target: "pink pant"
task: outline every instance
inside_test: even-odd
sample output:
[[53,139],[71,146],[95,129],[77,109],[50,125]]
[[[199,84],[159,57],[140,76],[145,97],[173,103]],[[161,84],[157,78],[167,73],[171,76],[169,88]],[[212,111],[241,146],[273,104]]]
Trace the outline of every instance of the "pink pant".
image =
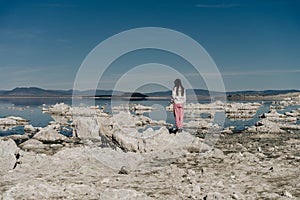
[[174,102],[173,107],[173,111],[175,118],[176,122],[176,126],[178,129],[182,129],[183,125],[183,119],[184,115],[183,104],[175,104]]

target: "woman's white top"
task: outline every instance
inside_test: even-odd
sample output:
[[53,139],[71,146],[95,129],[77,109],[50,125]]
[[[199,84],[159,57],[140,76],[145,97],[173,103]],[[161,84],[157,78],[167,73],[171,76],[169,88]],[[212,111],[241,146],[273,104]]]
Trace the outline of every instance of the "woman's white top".
[[180,86],[178,90],[178,95],[176,95],[176,87],[174,87],[172,93],[172,101],[176,104],[184,104],[186,101],[186,91],[184,91],[184,95],[182,97],[182,89]]

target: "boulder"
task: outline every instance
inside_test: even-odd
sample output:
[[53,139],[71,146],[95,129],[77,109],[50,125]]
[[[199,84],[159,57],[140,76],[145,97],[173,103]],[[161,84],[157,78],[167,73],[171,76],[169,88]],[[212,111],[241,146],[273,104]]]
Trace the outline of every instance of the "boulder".
[[16,157],[19,152],[19,149],[16,144],[12,139],[11,139],[4,141],[5,140],[0,140],[0,174],[6,173],[7,171],[11,170],[15,167],[17,160],[17,158]]
[[113,117],[114,127],[123,128],[135,127],[135,124],[139,122],[138,118],[130,114],[129,112],[122,111],[117,114],[114,114]]
[[117,114],[114,114],[112,119],[114,124],[114,127],[123,128],[129,128],[129,127],[133,128],[137,126],[142,126],[151,124],[152,125],[169,125],[164,121],[155,121],[148,117],[142,115],[138,115],[138,116],[130,114],[129,112],[122,111]]
[[103,111],[99,109],[95,109],[92,107],[73,107],[72,109],[72,113],[70,113],[74,116],[79,116],[90,117],[103,116],[107,116],[107,114],[103,112]]
[[208,200],[214,200],[225,199],[224,195],[218,192],[209,192],[209,193],[205,195],[203,199]]
[[99,132],[100,128],[97,119],[92,117],[87,117],[79,116],[81,117],[76,117],[73,122],[74,127],[75,125],[74,131],[74,135],[72,136],[77,137],[83,139],[83,138],[96,139],[101,139]]
[[47,127],[43,128],[33,136],[33,139],[40,140],[40,141],[55,142],[66,140],[67,140],[67,137],[61,134],[60,135],[56,129],[57,128],[56,126],[48,125]]
[[287,113],[283,114],[278,113],[276,110],[272,110],[267,113],[262,114],[260,117],[262,118],[266,118],[270,121],[279,122],[292,122],[297,121],[297,117]]
[[266,118],[257,122],[255,126],[252,126],[247,129],[246,128],[246,132],[251,132],[268,133],[284,133],[287,131],[282,130],[281,127],[280,123],[276,123],[272,121],[271,121],[267,118]]
[[11,117],[1,118],[0,119],[0,125],[5,126],[10,126],[25,125],[28,123],[28,120],[24,119],[20,117],[10,116]]
[[134,105],[132,109],[135,110],[143,110],[150,111],[154,109],[150,106],[145,106],[138,104],[136,105]]
[[4,138],[9,139],[10,139],[14,140],[16,144],[19,144],[29,139],[29,135],[27,134],[21,134],[23,135],[18,134],[15,134],[11,135],[4,136]]
[[221,133],[224,134],[232,134],[233,132],[233,130],[229,127],[227,127],[223,129]]
[[106,116],[107,117],[102,116],[104,117],[98,117],[96,118],[98,126],[99,126],[100,135],[103,136],[104,136],[111,139],[113,134],[113,123],[110,117]]
[[58,103],[54,105],[49,107],[48,110],[44,110],[47,112],[51,114],[66,115],[70,115],[71,109],[72,108],[68,105],[63,103]]
[[37,128],[33,127],[30,123],[29,125],[25,125],[24,127],[24,131],[27,132],[31,133],[32,132],[36,132],[37,130]]
[[136,129],[131,129],[121,130],[114,132],[113,137],[114,141],[118,144],[120,148],[126,151],[135,152],[161,152],[166,150],[175,151],[187,151],[191,148],[197,149],[198,153],[201,148],[201,143],[200,139],[186,132],[179,133],[175,134],[169,134],[167,127],[162,127],[158,130],[154,130],[151,128],[146,129],[143,133],[139,133]]
[[118,131],[114,133],[112,137],[114,141],[118,144],[120,148],[126,151],[135,152],[139,152],[139,147],[138,143],[139,139],[135,137],[131,137],[131,136],[126,134],[125,132]]
[[20,144],[19,147],[24,150],[30,150],[28,151],[36,150],[45,149],[45,144],[44,146],[43,142],[40,141],[35,139],[30,139]]

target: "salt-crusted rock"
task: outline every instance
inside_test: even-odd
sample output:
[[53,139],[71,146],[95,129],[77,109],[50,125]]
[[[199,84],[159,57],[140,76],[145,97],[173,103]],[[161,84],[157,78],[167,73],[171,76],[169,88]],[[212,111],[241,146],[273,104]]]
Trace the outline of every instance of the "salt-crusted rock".
[[35,139],[30,139],[20,144],[19,147],[24,150],[35,150],[43,149],[45,148],[45,144],[44,146],[43,142],[40,141]]
[[28,122],[29,121],[20,117],[10,116],[5,118],[0,118],[0,125],[5,126],[11,126],[26,125]]
[[281,195],[285,197],[292,198],[293,198],[293,195],[288,192],[289,191],[284,191],[284,193],[283,191]]
[[279,124],[281,128],[292,130],[300,130],[300,124],[296,124],[282,123],[284,124]]
[[300,112],[299,114],[297,111],[289,111],[291,112],[286,112],[283,114],[289,117],[295,117],[299,116]]
[[247,132],[251,132],[268,133],[285,133],[285,131],[281,129],[281,127],[279,123],[274,123],[276,122],[271,121],[267,118],[261,120],[256,123],[256,126],[249,127],[246,131]]
[[71,107],[69,105],[62,103],[58,103],[54,105],[53,105],[48,108],[48,110],[44,110],[47,112],[51,114],[66,115],[70,115],[71,113]]
[[226,134],[231,134],[234,132],[228,127],[227,127],[221,131],[223,132],[221,133]]
[[53,114],[51,116],[55,122],[56,123],[58,123],[62,125],[68,125],[71,118],[70,116],[65,116]]
[[43,128],[33,136],[33,140],[34,139],[42,141],[48,141],[53,142],[58,141],[62,141],[67,139],[67,137],[61,134],[60,135],[56,129],[57,128],[56,126],[48,125],[47,127]]
[[122,166],[119,172],[117,173],[122,174],[129,174],[129,170],[125,167],[127,166]]
[[90,107],[72,107],[72,113],[70,113],[74,116],[80,116],[89,117],[102,116],[106,116],[108,115],[101,110],[99,109],[94,109]]
[[190,129],[209,130],[215,130],[219,129],[219,125],[217,124],[211,123],[213,122],[208,122],[207,120],[201,119],[203,120],[191,121],[190,121],[186,123],[184,123],[184,127]]
[[207,194],[206,194],[203,199],[208,200],[214,200],[225,199],[224,195],[220,194],[222,193],[216,192],[211,192]]
[[113,122],[110,117],[106,116],[107,117],[98,117],[96,118],[98,126],[99,126],[100,135],[102,136],[102,135],[110,139],[112,139],[113,131]]
[[76,117],[73,122],[73,123],[75,127],[74,129],[75,135],[73,135],[74,137],[83,138],[88,138],[101,139],[100,135],[99,134],[100,127],[99,126],[96,118],[90,117]]
[[138,104],[136,105],[134,105],[132,109],[135,110],[145,110],[150,111],[154,109],[150,106],[146,106]]
[[29,139],[29,135],[27,134],[21,134],[23,135],[16,134],[12,134],[14,135],[8,135],[3,137],[6,139],[10,139],[14,140],[16,144],[19,144]]
[[[249,118],[255,117],[254,116],[261,105],[261,104],[255,102],[251,103],[235,103],[237,102],[226,103],[219,101],[218,101],[206,104],[195,103],[197,104],[192,103],[186,104],[185,107],[185,112],[186,112],[191,116],[197,116],[193,113],[197,112],[199,117],[199,113],[207,113],[212,119],[216,112],[224,111],[225,112],[227,117],[232,119],[236,118],[240,119]],[[173,105],[171,103],[166,109],[170,111],[174,110],[173,109]]]
[[120,147],[121,148],[126,151],[134,152],[138,152],[139,150],[139,139],[135,137],[129,136],[131,135],[126,135],[126,133],[125,132],[117,131],[113,134],[112,138],[113,136],[114,142],[115,140]]
[[116,141],[120,147],[126,151],[139,152],[160,152],[167,149],[172,151],[173,150],[183,150],[187,151],[191,148],[195,148],[199,152],[201,148],[201,144],[200,139],[193,136],[186,132],[178,133],[176,135],[170,134],[166,127],[163,127],[158,130],[154,130],[151,128],[146,129],[143,133],[136,132],[136,129],[127,129],[119,131],[114,132],[113,137],[114,141]]
[[243,199],[241,196],[241,194],[236,194],[238,193],[234,192],[230,195],[232,198],[232,199],[239,200],[239,199]]
[[230,103],[226,104],[225,108],[225,112],[228,118],[238,118],[236,119],[243,118],[253,118],[257,111],[261,105],[262,104],[257,103],[253,102],[255,103]]
[[10,116],[11,117],[7,117],[7,119],[11,119],[16,121],[17,122],[21,124],[25,124],[29,121],[20,117]]
[[7,171],[11,170],[15,167],[17,160],[16,155],[18,154],[19,150],[19,149],[16,144],[12,139],[10,139],[6,141],[2,140],[0,140],[0,174],[6,173]]
[[276,111],[276,110],[272,110],[267,113],[262,114],[261,117],[262,118],[266,118],[270,121],[279,122],[292,122],[297,121],[297,117],[295,116],[293,116],[289,114],[288,115],[286,114],[281,114]]
[[34,127],[30,124],[29,125],[25,125],[24,127],[24,131],[27,132],[35,132],[39,129]]
[[100,199],[103,200],[109,199],[112,200],[118,200],[120,199],[125,200],[129,200],[133,199],[138,200],[150,200],[153,198],[148,197],[146,194],[139,192],[135,190],[129,189],[114,189],[111,188],[104,190],[105,191],[101,194]]
[[[82,157],[87,156],[89,157],[96,160],[106,166],[107,170],[99,173],[107,174],[112,173],[112,169],[114,173],[118,173],[122,167],[125,167],[127,171],[133,171],[139,169],[140,165],[145,163],[145,159],[143,156],[143,154],[139,154],[131,152],[124,152],[119,149],[114,150],[110,148],[100,148],[86,147],[84,148],[80,147],[73,150],[77,152],[72,152],[70,153],[70,150],[67,150],[63,151],[75,156],[78,154],[82,154],[77,156]],[[59,152],[59,155],[63,156],[63,154]]]
[[114,127],[123,128],[129,128],[129,127],[133,128],[137,125],[146,125],[154,122],[149,118],[145,116],[141,115],[139,116],[135,116],[129,113],[129,112],[122,111],[117,114],[114,114],[113,117]]
[[225,158],[225,156],[222,150],[214,148],[212,151],[212,157],[221,159]]
[[163,127],[158,130],[154,131],[153,129],[149,128],[141,134],[142,139],[139,139],[138,143],[139,145],[139,149],[142,153],[143,151],[145,152],[160,151],[165,148],[171,148],[173,145],[174,139],[176,140],[174,136],[175,135],[170,135],[169,132],[166,127]]

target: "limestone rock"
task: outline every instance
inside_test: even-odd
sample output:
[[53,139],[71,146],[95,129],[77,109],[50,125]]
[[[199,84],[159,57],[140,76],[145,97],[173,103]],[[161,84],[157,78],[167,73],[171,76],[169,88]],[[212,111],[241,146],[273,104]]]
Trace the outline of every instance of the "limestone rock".
[[12,139],[10,139],[6,141],[2,140],[0,140],[0,174],[6,173],[7,171],[11,170],[15,167],[17,160],[16,155],[18,154],[19,150],[19,149],[16,144]]
[[25,150],[32,150],[43,149],[45,148],[45,144],[44,146],[43,142],[40,141],[35,139],[30,139],[20,144],[19,147]]
[[55,131],[55,126],[52,126],[50,125],[44,128],[43,128],[33,136],[33,140],[34,139],[42,141],[55,142],[60,141],[67,140],[67,137],[61,134],[60,135],[56,129]]
[[256,124],[256,126],[249,127],[246,131],[247,132],[251,132],[268,133],[285,133],[285,131],[281,129],[281,127],[280,123],[276,123],[272,121],[271,122],[268,118],[260,120]]
[[69,105],[62,103],[58,103],[54,105],[53,105],[48,108],[48,110],[44,110],[47,112],[51,114],[66,115],[72,114],[70,113],[71,111],[71,107]]
[[129,174],[129,170],[125,167],[127,166],[122,166],[119,172],[119,174]]
[[91,117],[76,117],[73,123],[75,127],[75,135],[72,136],[74,136],[82,139],[84,138],[88,138],[101,139],[99,135],[99,132],[100,128],[96,119]]
[[24,127],[24,131],[27,132],[31,133],[32,132],[36,132],[38,129],[34,127],[30,124],[29,125],[25,125]]
[[11,116],[4,118],[0,118],[0,125],[3,126],[13,126],[24,125],[28,124],[28,120],[22,118],[20,117]]
[[206,200],[218,200],[225,199],[225,198],[221,193],[217,192],[211,192],[207,194],[206,194],[203,199]]
[[133,199],[138,200],[150,200],[153,198],[148,197],[146,194],[139,192],[136,191],[131,189],[114,189],[111,188],[104,190],[105,191],[101,194],[100,199],[103,200],[109,199],[112,200],[118,200],[120,199],[125,200],[129,200]]

